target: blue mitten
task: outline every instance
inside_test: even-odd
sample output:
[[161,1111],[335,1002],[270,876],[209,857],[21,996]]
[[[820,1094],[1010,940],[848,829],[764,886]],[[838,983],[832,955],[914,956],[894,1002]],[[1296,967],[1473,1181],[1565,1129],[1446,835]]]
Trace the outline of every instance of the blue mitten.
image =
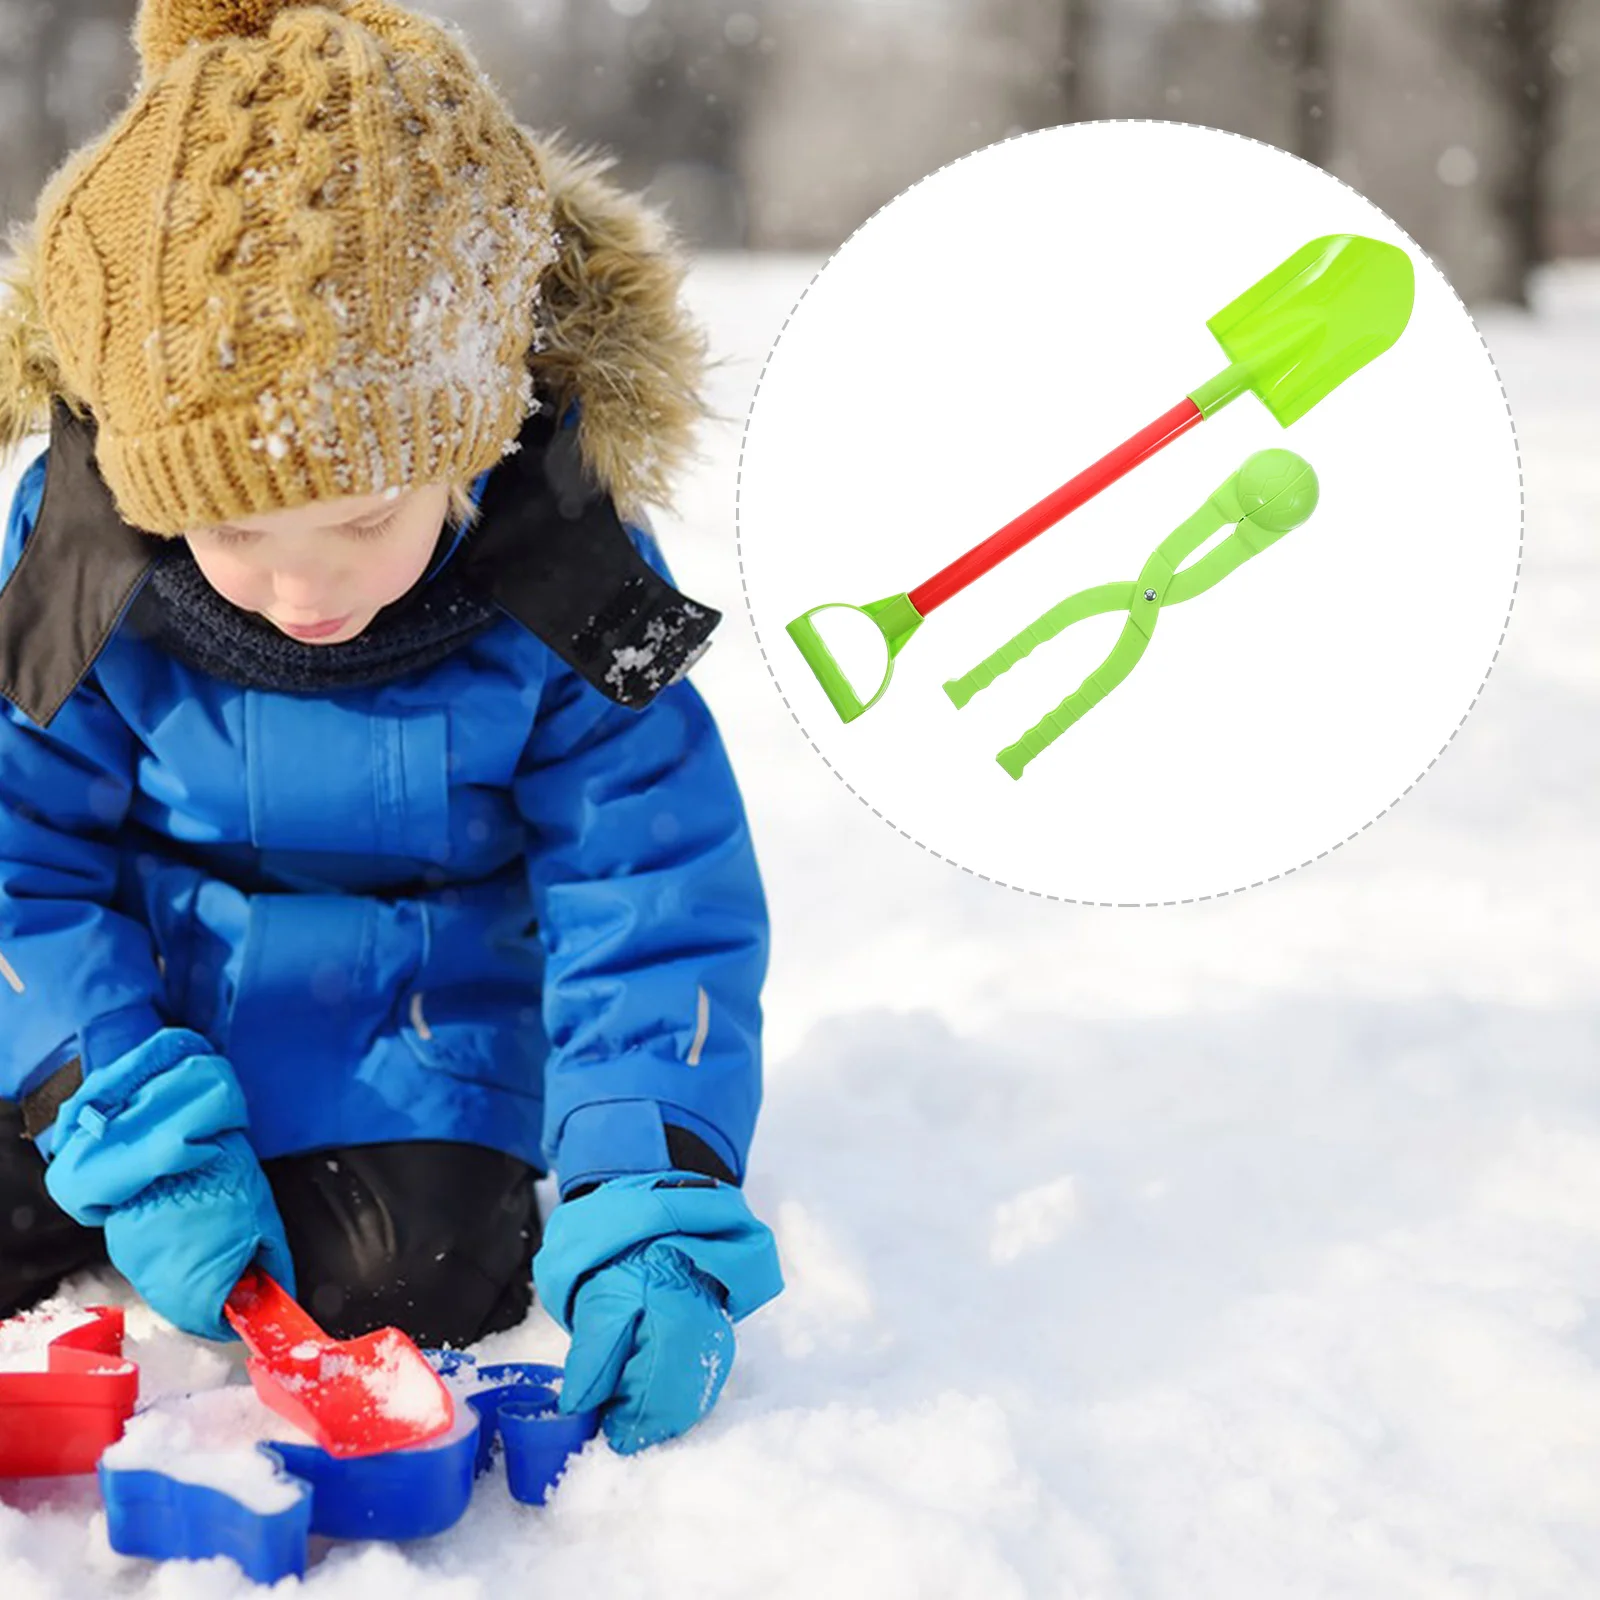
[[751,1214],[739,1189],[697,1175],[669,1172],[617,1178],[555,1209],[534,1267],[538,1293],[548,1312],[573,1334],[560,1401],[563,1412],[604,1407],[603,1426],[612,1448],[627,1454],[680,1435],[711,1411],[736,1354],[732,1324],[780,1293],[783,1285],[772,1233]]
[[247,1107],[232,1068],[202,1037],[186,1029],[169,1028],[90,1075],[57,1114],[45,1184],[56,1203],[83,1225],[103,1227],[110,1259],[152,1307],[186,1332],[222,1341],[235,1337],[222,1316],[222,1305],[246,1268],[257,1262],[293,1293],[293,1268],[274,1197],[245,1135]]
[[573,1333],[560,1399],[564,1412],[604,1407],[603,1426],[611,1446],[625,1455],[682,1434],[709,1413],[720,1393],[735,1355],[735,1341],[721,1286],[696,1269],[682,1252],[659,1241],[632,1249],[587,1279],[576,1294]]

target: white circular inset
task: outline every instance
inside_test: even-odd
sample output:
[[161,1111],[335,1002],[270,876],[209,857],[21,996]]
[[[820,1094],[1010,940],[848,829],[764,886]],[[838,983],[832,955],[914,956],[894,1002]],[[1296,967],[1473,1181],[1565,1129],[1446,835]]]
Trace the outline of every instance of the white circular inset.
[[[1364,197],[1299,158],[1239,136],[1175,123],[1088,123],[1018,137],[946,166],[882,209],[832,257],[792,312],[767,362],[747,424],[740,469],[738,533],[747,600],[770,671],[806,735],[843,780],[892,825],[965,869],[1027,891],[1091,903],[1163,903],[1233,892],[1324,855],[1378,817],[1431,765],[1476,698],[1506,625],[1521,545],[1521,478],[1507,401],[1485,346],[1458,296],[1416,244]],[[1213,413],[926,616],[904,645],[882,700],[845,725],[784,626],[813,607],[906,595],[1229,365],[1206,321],[1310,241],[1344,233],[1402,248],[1415,270],[1415,307],[1400,339],[1285,430],[1250,392]],[[1314,513],[1190,599],[1155,598],[1159,621],[1135,667],[1013,779],[995,757],[1064,701],[1109,656],[1136,606],[1092,616],[1040,645],[957,710],[943,688],[1074,592],[1138,579],[1152,553],[1257,451],[1292,450],[1313,467],[1321,496]],[[830,609],[814,620],[864,700],[888,656],[877,629],[857,613]],[[899,602],[878,619],[889,632],[916,620]],[[1229,536],[1225,525],[1187,565]]]

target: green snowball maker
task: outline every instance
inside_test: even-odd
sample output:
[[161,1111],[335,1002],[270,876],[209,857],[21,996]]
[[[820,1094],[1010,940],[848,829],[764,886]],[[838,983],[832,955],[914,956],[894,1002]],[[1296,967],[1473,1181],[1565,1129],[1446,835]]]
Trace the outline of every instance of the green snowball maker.
[[[1062,601],[964,675],[947,681],[943,688],[957,707],[1070,625],[1096,615],[1126,611],[1129,617],[1109,655],[1072,694],[996,759],[1013,780],[1021,777],[1027,765],[1127,677],[1144,654],[1163,607],[1196,597],[1310,517],[1318,502],[1319,488],[1315,472],[1301,456],[1284,449],[1268,449],[1252,455],[1199,509],[1156,547],[1136,579],[1083,590]],[[1181,565],[1210,538],[1230,523],[1237,524],[1230,534],[1189,567]]]

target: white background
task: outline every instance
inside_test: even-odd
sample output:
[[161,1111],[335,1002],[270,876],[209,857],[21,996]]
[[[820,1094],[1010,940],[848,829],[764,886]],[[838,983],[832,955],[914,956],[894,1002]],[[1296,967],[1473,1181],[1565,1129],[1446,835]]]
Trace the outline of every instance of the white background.
[[[1375,207],[1328,175],[1276,149],[1212,130],[1173,124],[1104,123],[1049,130],[986,149],[934,174],[873,217],[829,262],[795,307],[763,371],[745,437],[739,481],[739,551],[757,635],[786,702],[828,762],[871,807],[926,847],[977,873],[1036,892],[1085,901],[1154,902],[1225,893],[1296,867],[1351,836],[1387,808],[1432,762],[1475,699],[1511,606],[1521,529],[1519,470],[1509,412],[1489,356],[1465,309],[1422,251]],[[853,725],[841,725],[782,626],[822,601],[862,602],[914,587],[1227,365],[1205,320],[1310,239],[1337,232],[1364,233],[1405,247],[1417,272],[1416,310],[1400,342],[1287,431],[1244,395],[933,613],[899,659],[886,697]],[[1069,592],[1136,576],[1147,554],[1255,449],[1294,448],[1317,469],[1323,493],[1316,516],[1201,597],[1168,610],[1133,676],[1012,781],[992,758],[1068,694],[1111,647],[1116,616],[1078,624],[956,712],[940,689]]]

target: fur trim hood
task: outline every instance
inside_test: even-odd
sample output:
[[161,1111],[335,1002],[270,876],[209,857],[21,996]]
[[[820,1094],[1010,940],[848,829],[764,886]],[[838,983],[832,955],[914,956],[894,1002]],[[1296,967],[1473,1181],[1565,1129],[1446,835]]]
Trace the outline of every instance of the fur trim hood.
[[[705,413],[702,390],[706,359],[705,336],[690,318],[680,296],[686,264],[661,216],[607,179],[612,159],[531,134],[553,203],[557,257],[543,277],[535,345],[528,359],[541,402],[562,411],[574,400],[580,405],[579,438],[585,463],[626,515],[670,504],[673,480],[693,456],[695,429]],[[66,385],[39,306],[36,248],[30,228],[13,233],[10,258],[0,261],[0,462],[9,457],[23,439],[47,427],[50,404],[57,396],[82,415],[86,403]]]

